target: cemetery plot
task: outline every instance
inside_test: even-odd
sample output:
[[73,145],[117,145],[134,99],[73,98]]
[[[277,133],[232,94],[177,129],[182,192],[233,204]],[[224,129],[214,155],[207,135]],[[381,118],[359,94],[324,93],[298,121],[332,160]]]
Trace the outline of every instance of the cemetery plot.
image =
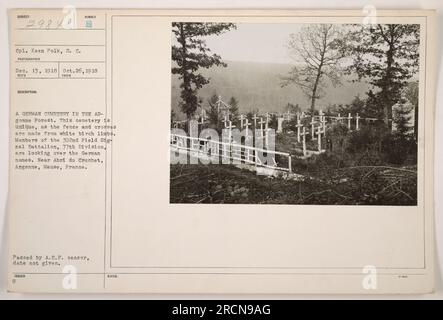
[[[263,25],[255,24],[213,23],[187,23],[177,22],[172,24],[173,33],[172,56],[172,92],[170,145],[171,159],[170,203],[228,203],[358,205],[417,205],[418,95],[418,25],[378,25],[375,30],[356,25],[304,25],[290,24],[271,27],[262,42],[249,44],[264,49],[250,50],[246,39],[253,41],[255,31],[262,35]],[[252,57],[266,54],[268,45],[279,46],[290,59],[285,63],[278,62],[260,63],[221,60],[224,53],[244,58],[245,52]],[[227,35],[235,33],[240,38],[245,35],[245,43],[236,42]],[[286,34],[287,42],[276,44],[277,39],[283,39]],[[217,52],[212,52],[209,44],[216,44]]]

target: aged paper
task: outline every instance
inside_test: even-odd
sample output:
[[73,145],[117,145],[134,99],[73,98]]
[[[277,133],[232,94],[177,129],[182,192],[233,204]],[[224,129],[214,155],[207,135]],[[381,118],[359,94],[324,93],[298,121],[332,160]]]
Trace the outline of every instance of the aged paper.
[[433,11],[379,11],[369,16],[359,11],[231,10],[94,10],[69,8],[59,9],[18,9],[9,11],[10,37],[10,108],[9,290],[15,292],[139,292],[168,293],[426,293],[434,291],[433,184],[435,59],[435,15]]

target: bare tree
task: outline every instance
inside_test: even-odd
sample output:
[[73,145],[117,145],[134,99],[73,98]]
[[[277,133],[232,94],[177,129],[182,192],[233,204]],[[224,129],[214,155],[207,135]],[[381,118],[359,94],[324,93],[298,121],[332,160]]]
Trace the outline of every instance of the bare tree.
[[315,101],[321,97],[325,83],[325,78],[329,78],[334,86],[340,84],[340,69],[339,62],[344,56],[344,52],[339,45],[342,34],[338,26],[330,24],[317,24],[303,27],[299,33],[295,34],[291,34],[287,46],[291,57],[294,61],[294,65],[287,76],[283,77],[282,86],[293,84],[301,88],[304,93],[308,96],[311,102],[311,112],[315,111]]

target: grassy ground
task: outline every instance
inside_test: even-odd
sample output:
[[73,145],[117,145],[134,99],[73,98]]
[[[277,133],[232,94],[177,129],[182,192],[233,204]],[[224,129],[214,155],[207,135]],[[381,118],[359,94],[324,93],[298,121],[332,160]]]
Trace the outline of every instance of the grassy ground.
[[255,172],[224,164],[218,165],[213,164],[203,165],[178,164],[171,166],[170,203],[231,203],[254,204],[315,204],[348,205],[416,205],[416,175],[413,169],[405,169],[389,167],[361,167],[340,169],[335,172],[328,172],[327,179],[322,179],[322,173],[316,173],[312,172],[301,181],[257,175]]
[[[348,138],[354,135],[348,133],[346,143],[340,145],[336,135],[331,139],[335,141],[334,149],[304,159],[300,158],[301,145],[297,141],[296,132],[275,135],[276,150],[290,153],[292,157],[292,171],[302,176],[301,180],[259,175],[255,172],[225,164],[171,165],[170,203],[194,203],[295,204],[367,205],[417,205],[417,178],[416,157],[408,160],[409,155],[414,155],[414,151],[406,151],[395,145],[382,151],[374,147],[374,141],[378,143],[379,137],[365,137],[365,130],[354,133],[362,136],[356,142]],[[307,150],[317,150],[317,140],[307,139]],[[286,167],[288,161],[286,157],[275,157],[280,167]],[[396,155],[403,155],[401,164],[394,164]]]

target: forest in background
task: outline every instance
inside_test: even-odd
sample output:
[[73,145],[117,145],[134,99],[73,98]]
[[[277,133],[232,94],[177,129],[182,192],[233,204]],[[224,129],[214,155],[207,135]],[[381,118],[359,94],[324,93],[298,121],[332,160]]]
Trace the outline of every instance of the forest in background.
[[[198,93],[204,108],[210,107],[207,102],[215,93],[227,101],[233,96],[238,102],[239,112],[246,113],[257,109],[263,112],[286,112],[288,104],[297,105],[303,110],[309,110],[309,99],[297,86],[281,86],[281,78],[291,68],[291,64],[247,62],[241,61],[226,61],[227,67],[214,67],[200,70],[203,75],[210,79],[210,85],[203,86]],[[335,86],[328,82],[325,89],[326,93],[317,102],[325,110],[330,104],[348,104],[358,95],[363,99],[370,86],[364,82],[351,82],[352,76],[344,76],[349,80],[342,86]],[[181,81],[177,75],[172,75],[171,86],[171,107],[178,120],[183,120],[187,117],[180,109],[180,87]]]

